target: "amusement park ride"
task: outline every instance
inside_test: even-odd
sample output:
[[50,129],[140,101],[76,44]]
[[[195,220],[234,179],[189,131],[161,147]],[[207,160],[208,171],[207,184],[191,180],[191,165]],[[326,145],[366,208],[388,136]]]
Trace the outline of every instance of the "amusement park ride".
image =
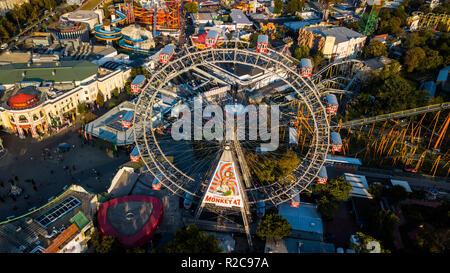
[[[319,75],[303,74],[299,71],[311,71],[311,62],[302,64],[282,53],[262,44],[268,39],[266,38],[259,37],[260,44],[255,48],[245,41],[234,40],[212,45],[206,50],[199,50],[196,45],[179,49],[177,53],[174,48],[165,48],[167,57],[161,58],[161,64],[154,72],[139,96],[135,111],[135,120],[142,124],[143,135],[135,131],[136,146],[130,156],[135,160],[142,160],[147,170],[163,188],[183,198],[186,209],[198,203],[193,221],[207,229],[222,229],[246,232],[251,247],[250,225],[253,212],[262,217],[267,206],[275,206],[288,201],[294,207],[300,206],[300,192],[311,191],[310,186],[315,183],[326,183],[327,175],[324,166],[326,155],[332,151],[340,151],[342,147],[342,140],[337,132],[331,132],[330,119],[337,110],[336,100],[326,101],[332,91],[339,92],[339,88],[330,89],[326,83],[318,84],[326,79]],[[157,133],[157,126],[148,120],[158,109],[157,98],[163,94],[159,91],[173,88],[174,82],[188,78],[188,74],[200,67],[221,64],[242,65],[260,69],[267,73],[277,75],[273,67],[282,68],[283,76],[279,78],[287,87],[265,97],[279,106],[281,123],[276,129],[280,134],[280,147],[272,151],[258,147],[261,140],[256,141],[238,140],[236,130],[233,134],[232,140],[214,141],[203,141],[187,140],[178,143],[171,138]],[[271,182],[261,182],[255,177],[258,167],[250,158],[257,156],[272,158],[279,158],[289,150],[299,156],[299,163],[292,170]],[[223,106],[237,103],[248,105],[249,99],[231,92],[233,98],[218,101]],[[357,62],[349,62],[342,66],[338,64],[331,65],[336,71],[355,70],[352,66],[361,64]],[[334,81],[348,87],[351,80],[341,76]],[[182,100],[189,102],[195,94],[191,94]]]
[[[258,218],[263,216],[266,208],[288,202],[294,207],[300,206],[300,192],[311,192],[311,186],[316,183],[325,184],[328,176],[324,165],[327,154],[348,153],[351,129],[360,126],[357,139],[367,131],[368,142],[364,157],[371,153],[374,158],[378,155],[390,156],[395,164],[407,161],[405,165],[411,164],[418,146],[416,137],[420,137],[422,119],[419,123],[411,121],[406,128],[400,126],[403,117],[438,111],[433,129],[423,129],[431,132],[434,148],[438,149],[444,141],[450,121],[450,113],[446,118],[441,128],[437,127],[440,112],[450,108],[448,103],[358,120],[345,122],[338,118],[339,103],[359,85],[359,75],[364,63],[354,59],[331,64],[312,74],[312,63],[305,59],[300,62],[268,46],[267,35],[259,35],[256,48],[243,40],[211,41],[207,49],[202,50],[195,44],[176,49],[175,45],[167,45],[160,54],[160,64],[141,91],[136,105],[133,124],[140,124],[134,132],[136,145],[129,157],[134,161],[142,161],[146,169],[154,178],[154,189],[164,189],[184,199],[185,208],[191,210],[195,218],[186,218],[205,229],[246,232],[250,248],[252,246],[250,226],[254,212]],[[273,151],[260,149],[261,140],[254,141],[238,140],[234,131],[232,140],[193,140],[175,141],[169,136],[159,133],[158,125],[149,119],[159,112],[158,98],[162,96],[161,90],[173,90],[181,81],[185,85],[194,82],[189,74],[212,65],[224,65],[253,67],[273,75],[277,75],[286,88],[276,88],[264,96],[264,101],[278,105],[280,112],[280,123],[278,128],[280,135],[280,146]],[[255,158],[268,158],[270,162],[277,162],[287,151],[295,153],[300,162],[293,169],[269,182],[261,182],[257,175],[260,167],[255,162]],[[259,103],[246,98],[246,91],[238,93],[230,91],[227,97],[216,100],[221,106],[241,104]],[[192,113],[193,98],[198,95],[204,96],[211,90],[199,88],[187,93],[183,99]],[[440,166],[447,167],[450,162],[448,151],[434,161],[432,173]],[[426,151],[418,159],[415,170],[423,164]],[[383,127],[374,131],[375,123],[385,121]],[[342,138],[340,130],[348,127],[346,138]],[[386,126],[388,122],[397,122],[389,131]]]
[[385,0],[368,0],[367,3],[369,6],[373,6],[372,7],[370,12],[367,16],[366,13],[363,14],[363,19],[366,15],[367,17],[361,26],[361,30],[360,30],[364,35],[369,36],[373,33],[376,27],[376,25],[379,13],[381,9],[384,5]]
[[425,14],[421,12],[413,12],[412,16],[407,18],[407,24],[410,30],[418,30],[427,29],[438,30],[438,26],[441,25],[443,31],[450,32],[450,15],[444,14],[435,14],[431,13]]
[[[154,38],[160,31],[175,32],[180,29],[180,1],[176,0],[162,0],[149,9],[134,6],[133,1],[126,1],[122,3],[113,4],[107,7],[111,15],[111,19],[105,19],[104,22],[94,27],[94,34],[97,39],[110,42],[114,41],[118,41],[119,45],[124,48],[129,50],[144,51],[148,48],[140,48],[138,44]],[[131,24],[137,24],[140,28],[153,30],[153,38],[148,34],[144,34],[139,38],[133,38],[127,37],[123,32],[122,26]]]

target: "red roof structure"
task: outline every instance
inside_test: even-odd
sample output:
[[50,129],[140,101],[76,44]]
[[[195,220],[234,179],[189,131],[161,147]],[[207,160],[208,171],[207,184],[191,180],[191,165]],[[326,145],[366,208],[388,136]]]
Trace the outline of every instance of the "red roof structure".
[[163,204],[159,199],[151,196],[146,196],[136,195],[134,196],[126,196],[114,199],[104,203],[100,207],[97,215],[99,230],[103,235],[109,235],[118,238],[125,247],[130,248],[138,247],[151,240],[163,216]]
[[192,39],[194,43],[200,44],[204,44],[206,40],[207,32],[200,34],[196,36],[193,36]]
[[39,99],[36,94],[20,93],[12,96],[8,99],[8,104],[11,108],[18,109],[25,109],[31,107],[35,105],[39,102]]

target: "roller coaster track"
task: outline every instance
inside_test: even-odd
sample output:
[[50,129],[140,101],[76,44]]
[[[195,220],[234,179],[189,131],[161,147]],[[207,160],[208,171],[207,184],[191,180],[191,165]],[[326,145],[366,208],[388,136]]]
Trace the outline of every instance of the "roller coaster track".
[[[431,112],[448,109],[450,108],[450,102],[446,102],[439,104],[431,105],[423,107],[415,108],[403,111],[396,112],[387,114],[384,114],[368,118],[354,120],[343,123],[341,125],[342,128],[346,128],[350,127],[359,126],[376,122],[383,121],[391,119],[395,119],[410,116]],[[334,125],[331,127],[339,127],[338,125]]]

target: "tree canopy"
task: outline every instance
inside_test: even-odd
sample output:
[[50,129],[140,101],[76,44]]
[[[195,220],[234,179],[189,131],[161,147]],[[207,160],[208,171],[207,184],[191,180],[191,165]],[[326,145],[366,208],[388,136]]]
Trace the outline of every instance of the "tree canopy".
[[222,253],[225,251],[220,248],[220,241],[217,240],[214,234],[209,235],[204,232],[200,231],[196,225],[193,224],[181,229],[176,233],[174,237],[167,245],[160,248],[154,250],[154,252],[159,253],[183,253],[194,254],[201,253],[205,254],[214,253]]
[[336,200],[337,201],[346,201],[349,197],[350,192],[353,188],[351,185],[344,177],[341,176],[335,179],[329,179],[326,184],[315,184],[313,190],[315,192],[321,195],[322,196],[327,196],[328,198],[332,198]]
[[374,212],[371,215],[369,223],[369,228],[371,235],[385,243],[391,243],[393,240],[393,233],[395,229],[396,229],[398,225],[400,220],[392,211],[386,210],[384,211],[379,209]]
[[394,16],[395,17],[391,17],[387,20],[381,20],[379,27],[377,32],[380,34],[384,34],[386,33],[394,35],[394,34],[398,33],[401,29],[402,19]]
[[430,253],[440,253],[444,254],[449,253],[450,247],[450,229],[446,228],[442,228],[438,229],[430,225],[424,225],[424,227],[418,232],[416,237],[417,241],[417,245],[422,249]]
[[381,184],[371,184],[369,187],[369,193],[375,197],[377,199],[378,199],[383,195],[385,187]]
[[315,184],[313,188],[314,194],[318,194],[320,199],[317,204],[318,210],[325,219],[331,219],[334,213],[338,208],[340,203],[348,199],[350,193],[352,189],[351,185],[346,179],[341,176],[335,179],[329,179],[326,184]]
[[281,14],[283,11],[284,5],[283,0],[275,0],[275,2],[274,13],[279,14]]
[[263,219],[260,220],[258,224],[256,233],[258,237],[265,239],[268,238],[281,239],[285,237],[290,235],[292,230],[291,226],[287,220],[282,216],[278,216],[280,215],[272,213],[270,214],[266,214]]
[[356,235],[357,244],[352,244],[351,243],[350,248],[355,250],[358,253],[370,253],[374,251],[374,247],[371,248],[367,245],[371,242],[376,242],[380,244],[380,251],[383,252],[390,252],[388,251],[384,251],[381,247],[381,243],[377,240],[371,236],[363,233],[361,232],[357,232]]
[[370,43],[366,46],[363,49],[363,57],[366,58],[370,58],[383,56],[387,56],[388,54],[387,48],[386,47],[380,40],[376,39],[372,39]]
[[326,197],[328,196],[322,196],[318,202],[317,204],[317,208],[322,217],[326,219],[332,219],[335,211],[337,210],[339,206],[339,202],[336,201],[336,200],[329,198]]
[[0,20],[0,39],[4,41],[17,34],[26,24],[30,24],[37,21],[44,13],[45,10],[52,10],[59,4],[63,3],[63,0],[31,0],[19,6],[15,6],[15,8],[8,12]]
[[98,92],[97,95],[96,100],[96,102],[101,108],[104,104],[104,99],[102,94],[100,93],[102,92]]
[[427,103],[426,95],[426,91],[417,89],[414,83],[404,78],[401,74],[401,66],[396,62],[382,68],[379,72],[375,72],[373,79],[366,81],[358,96],[352,102],[348,104],[347,108],[346,119],[352,119],[367,116],[372,116],[404,110],[422,106]]
[[411,72],[418,67],[419,67],[419,62],[426,57],[424,50],[420,47],[415,47],[406,51],[404,62],[407,68],[407,72]]
[[91,236],[89,243],[94,247],[96,252],[99,253],[110,253],[121,252],[122,248],[120,241],[116,238],[112,236],[105,235],[105,236],[102,235],[98,232],[94,232]]
[[305,45],[300,45],[295,49],[294,54],[295,58],[299,59],[304,58],[305,58],[309,57],[310,49]]
[[265,184],[273,182],[281,178],[286,176],[299,164],[300,160],[296,153],[290,151],[285,153],[279,158],[273,158],[269,156],[263,155],[258,155],[251,153],[247,154],[248,162],[251,169],[251,173],[262,183]]
[[77,108],[78,113],[83,114],[87,112],[88,108],[89,107],[85,104],[79,104],[78,103]]
[[288,4],[287,2],[286,10],[288,14],[295,14],[295,12],[300,11],[304,8],[304,2],[299,0],[289,0]]
[[198,7],[197,3],[193,2],[188,2],[184,4],[184,9],[185,7],[186,12],[191,13],[197,13],[199,11],[199,7]]
[[398,185],[395,185],[386,189],[386,194],[387,196],[394,205],[398,205],[399,203],[400,202],[408,198],[408,193],[403,187]]

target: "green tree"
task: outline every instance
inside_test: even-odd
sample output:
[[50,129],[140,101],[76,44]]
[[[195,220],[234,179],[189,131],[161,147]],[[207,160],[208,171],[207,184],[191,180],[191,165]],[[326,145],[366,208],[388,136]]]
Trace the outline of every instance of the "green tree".
[[369,229],[371,234],[376,238],[381,240],[384,244],[393,242],[393,232],[397,227],[400,221],[398,217],[391,211],[387,210],[384,211],[380,209],[371,214],[369,225]]
[[128,249],[127,248],[126,253],[131,253],[129,254],[134,253],[146,253],[146,250],[141,248],[131,248],[133,249]]
[[378,33],[380,34],[384,34],[386,33],[394,35],[395,34],[401,30],[401,27],[402,21],[400,18],[396,17],[391,17],[391,18],[385,21],[381,21],[378,29]]
[[339,202],[332,198],[327,198],[326,194],[320,198],[320,199],[317,204],[317,208],[322,217],[326,219],[332,219],[335,212],[338,208],[339,206]]
[[352,244],[351,243],[350,248],[355,250],[358,253],[372,253],[375,249],[374,245],[373,247],[368,246],[369,243],[374,242],[380,244],[380,252],[388,252],[390,251],[386,251],[381,248],[381,243],[370,235],[367,235],[361,232],[357,232],[356,235],[357,244]]
[[300,160],[297,155],[296,153],[288,151],[289,152],[284,153],[282,157],[277,161],[277,168],[280,174],[280,178],[286,176],[296,168],[300,162]]
[[251,173],[256,176],[261,183],[266,184],[273,182],[276,178],[275,173],[275,168],[276,166],[271,159],[264,156],[259,157],[256,155],[249,153],[248,156],[249,163],[250,163],[252,167],[251,169]]
[[122,249],[122,247],[119,240],[116,238],[112,236],[105,235],[105,236],[102,235],[98,232],[94,232],[91,236],[89,243],[94,247],[96,252],[99,253],[109,253],[120,252]]
[[88,108],[89,107],[85,104],[79,104],[78,103],[77,108],[78,113],[83,114],[87,112]]
[[315,184],[312,190],[322,196],[326,196],[340,202],[345,201],[349,198],[350,193],[353,188],[351,185],[344,177],[341,176],[335,179],[329,179],[326,184]]
[[3,25],[0,25],[0,38],[5,40],[9,38],[10,38],[10,34],[9,33]]
[[375,197],[377,199],[381,198],[381,197],[383,194],[385,187],[381,184],[371,184],[369,187],[369,193]]
[[96,102],[101,108],[104,104],[104,100],[103,96],[99,91],[97,94]]
[[386,194],[387,196],[394,205],[398,205],[401,201],[406,200],[408,197],[408,193],[403,187],[398,185],[395,185],[386,189]]
[[295,14],[295,12],[300,11],[302,10],[304,6],[304,2],[303,2],[299,0],[289,0],[289,1],[286,7],[286,10],[288,14]]
[[310,49],[305,45],[300,45],[295,49],[294,54],[295,58],[299,59],[304,58],[305,58],[309,57]]
[[322,52],[321,51],[317,51],[312,57],[313,57],[312,60],[313,68],[313,72],[317,72],[327,64],[327,61],[324,56]]
[[380,40],[376,39],[372,39],[370,43],[366,46],[363,49],[363,57],[366,58],[370,58],[383,56],[387,56],[388,54],[387,48],[386,47]]
[[438,229],[432,226],[427,224],[418,232],[416,237],[417,241],[417,245],[422,249],[430,253],[435,253],[448,254],[450,249],[450,229],[444,228]]
[[184,9],[185,7],[186,12],[191,13],[197,13],[199,11],[199,7],[198,7],[197,3],[193,2],[186,2],[188,3],[184,4]]
[[285,237],[290,235],[292,230],[291,226],[287,220],[284,217],[274,213],[266,214],[263,219],[260,220],[257,227],[256,235],[263,239],[270,238],[277,239],[281,239]]
[[118,88],[115,88],[112,92],[114,97],[117,98],[119,97],[119,92]]
[[193,224],[181,229],[177,232],[172,240],[165,246],[154,250],[154,252],[159,253],[185,253],[192,254],[201,253],[205,254],[216,253],[222,253],[225,251],[220,248],[220,242],[216,239],[215,234],[209,235],[204,232],[200,231],[196,225]]
[[274,13],[277,14],[281,14],[283,11],[284,5],[283,0],[275,0]]
[[429,49],[426,53],[426,57],[420,60],[419,61],[419,65],[417,69],[418,71],[422,72],[426,72],[435,70],[441,67],[444,61],[443,57],[439,55],[439,51]]
[[414,48],[408,50],[405,55],[404,62],[407,68],[407,72],[411,72],[419,66],[419,63],[426,55],[422,48],[418,47],[414,47]]
[[346,22],[345,21],[344,26],[355,31],[359,31],[361,27],[361,22],[359,19],[358,21],[354,21]]

